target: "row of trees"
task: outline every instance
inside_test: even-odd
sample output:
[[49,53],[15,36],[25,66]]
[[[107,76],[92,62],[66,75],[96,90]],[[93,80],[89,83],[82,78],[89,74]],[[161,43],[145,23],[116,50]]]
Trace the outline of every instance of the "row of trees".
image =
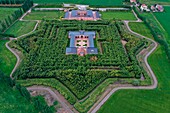
[[29,10],[33,5],[33,1],[31,0],[25,0],[25,1],[22,6],[23,11],[25,12]]
[[164,47],[166,54],[169,60],[170,60],[170,47],[164,36],[164,35],[157,26],[157,24],[156,26],[152,19],[142,16],[139,12],[136,7],[133,7],[134,10],[140,19],[143,20],[148,27],[150,29],[153,36],[156,41]]
[[[77,21],[77,23],[73,25],[74,21],[43,21],[38,28],[38,33],[33,35],[22,38],[16,41],[16,44],[21,48],[25,55],[24,63],[19,67],[14,75],[20,79],[33,78],[56,78],[68,87],[79,99],[85,96],[91,91],[100,83],[104,80],[109,77],[139,77],[141,73],[141,69],[138,65],[137,61],[135,57],[135,52],[131,52],[133,49],[140,48],[140,42],[143,42],[139,39],[134,41],[134,38],[130,38],[126,41],[130,43],[128,44],[133,44],[133,46],[128,46],[128,50],[130,50],[126,52],[121,42],[121,40],[123,31],[119,32],[117,25],[114,23],[98,21],[96,22],[81,22]],[[65,55],[66,48],[69,45],[70,41],[68,37],[68,32],[72,28],[76,31],[80,29],[87,30],[92,29],[98,32],[99,36],[97,40],[96,38],[97,43],[102,43],[103,54],[99,53],[98,55],[87,55],[83,57],[76,55]],[[94,56],[98,59],[94,61],[91,61],[91,57],[95,57]],[[102,68],[98,70],[92,67],[97,67]],[[107,70],[109,66],[112,70]],[[130,56],[134,58],[130,60]],[[101,49],[98,47],[99,51]],[[94,23],[98,23],[97,25]],[[69,30],[67,29],[69,26]]]
[[18,10],[14,11],[14,13],[10,15],[6,18],[4,20],[0,20],[0,33],[2,33],[10,26],[19,18],[22,16],[23,12],[21,8]]
[[0,4],[23,4],[25,0],[0,0]]
[[[17,9],[19,10],[14,11],[14,13],[10,15],[6,18],[4,20],[0,20],[0,34],[4,34],[2,33],[10,26],[18,19],[24,14],[22,13],[24,13],[30,9],[33,5],[33,1],[31,0],[25,0],[23,1],[22,2],[22,8]],[[9,2],[12,4],[13,4],[13,2]],[[7,1],[9,0],[5,0]]]

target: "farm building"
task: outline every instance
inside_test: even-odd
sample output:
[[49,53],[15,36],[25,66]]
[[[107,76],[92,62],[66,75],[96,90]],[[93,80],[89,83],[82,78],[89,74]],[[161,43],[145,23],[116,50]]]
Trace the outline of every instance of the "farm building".
[[164,10],[163,6],[161,5],[156,4],[151,6],[151,10],[154,12],[163,12]]
[[64,19],[67,20],[99,20],[100,18],[99,12],[98,11],[86,10],[70,10],[72,11],[67,11],[65,14]]
[[95,32],[91,31],[70,31],[69,33],[70,43],[70,47],[67,47],[66,50],[66,55],[72,54],[76,54],[82,56],[86,55],[87,54],[98,54],[98,49],[94,47]]
[[140,11],[145,11],[149,12],[151,10],[147,8],[149,7],[145,4],[142,4],[140,8],[142,10]]

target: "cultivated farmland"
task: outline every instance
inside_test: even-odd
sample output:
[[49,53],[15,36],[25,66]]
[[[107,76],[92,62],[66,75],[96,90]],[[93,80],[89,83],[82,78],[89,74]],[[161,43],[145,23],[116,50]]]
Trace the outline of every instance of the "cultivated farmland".
[[170,0],[138,0],[142,3],[151,4],[151,5],[156,4],[169,5],[170,4]]
[[166,37],[166,39],[169,43],[170,45],[170,28],[169,30],[170,22],[170,7],[165,7],[165,12],[161,13],[154,13],[154,14],[163,27],[166,31],[167,32]]

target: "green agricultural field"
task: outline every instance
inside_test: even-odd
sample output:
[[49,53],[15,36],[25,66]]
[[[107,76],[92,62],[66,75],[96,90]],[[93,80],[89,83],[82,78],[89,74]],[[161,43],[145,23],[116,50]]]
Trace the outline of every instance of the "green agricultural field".
[[6,44],[7,40],[0,40],[0,69],[5,75],[9,76],[11,72],[15,65],[16,61],[16,57],[5,47],[5,42]]
[[138,0],[142,3],[151,4],[156,4],[169,5],[170,4],[170,0]]
[[142,21],[142,23],[130,22],[129,25],[131,29],[131,30],[143,35],[144,36],[151,38],[153,38],[153,37],[150,30],[149,29]]
[[58,3],[56,4],[69,3],[84,4],[93,5],[108,6],[122,5],[122,0],[105,0],[107,1],[103,0],[97,0],[93,1],[89,0],[32,0],[36,3],[45,4],[43,3],[51,4]]
[[32,11],[30,14],[25,17],[24,18],[24,19],[29,20],[37,20],[48,19],[52,20],[55,19],[59,19],[63,17],[64,16],[64,12],[62,11]]
[[169,30],[170,24],[170,7],[163,7],[165,8],[165,12],[161,13],[154,13],[154,14],[163,27],[166,31],[167,33],[166,38],[170,45],[170,28]]
[[170,111],[169,104],[170,106],[170,87],[169,89],[170,83],[170,64],[166,57],[166,55],[161,47],[160,47],[149,57],[148,61],[157,77],[158,81],[158,88],[157,88],[153,90],[122,90],[117,92],[113,95],[111,97],[101,108],[98,112],[99,113],[112,113],[113,111],[116,113],[127,113],[127,111],[131,113],[169,113]]
[[131,11],[108,11],[106,12],[100,12],[102,16],[102,19],[107,19],[105,20],[109,19],[113,19],[126,20],[136,20],[136,19],[134,15]]
[[30,32],[34,29],[34,27],[36,24],[36,22],[30,21],[17,21],[14,25],[9,28],[5,33],[10,34],[12,34],[17,37]]
[[0,90],[1,91],[0,98],[0,113],[38,113],[38,111],[34,108],[33,104],[32,104],[28,101],[22,96],[21,95],[19,91],[14,88],[12,88],[5,82],[7,81],[5,81],[0,78],[0,87],[1,85]]
[[9,16],[15,11],[19,9],[17,8],[4,8],[0,7],[0,20],[3,20]]

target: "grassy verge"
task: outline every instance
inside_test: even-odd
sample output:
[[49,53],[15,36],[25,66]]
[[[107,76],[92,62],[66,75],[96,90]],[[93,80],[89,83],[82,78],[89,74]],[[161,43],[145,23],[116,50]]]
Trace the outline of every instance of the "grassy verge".
[[10,34],[12,34],[17,37],[30,32],[34,29],[34,27],[36,24],[36,22],[26,21],[19,21],[17,22],[6,31],[5,33]]
[[5,42],[6,44],[7,40],[0,40],[0,69],[5,75],[9,76],[11,72],[15,65],[16,61],[16,57],[5,47]]
[[153,40],[153,37],[150,30],[149,29],[142,21],[142,23],[130,22],[129,25],[132,31],[134,31],[140,34],[149,38],[152,38]]
[[102,16],[102,19],[107,19],[105,20],[113,19],[126,20],[136,20],[136,19],[134,15],[131,11],[108,11],[104,12],[100,12]]
[[[168,87],[170,84],[170,64],[167,59],[165,54],[161,47],[160,47],[149,57],[148,61],[152,68],[158,79],[158,88],[157,88],[153,90],[121,90],[117,92],[113,95],[111,97],[102,107],[98,112],[99,113],[103,113],[107,112],[108,113],[112,113],[112,111],[117,112],[126,113],[127,111],[131,113],[141,113],[145,112],[149,113],[153,112],[160,113],[164,112],[165,113],[169,113],[170,111],[169,107],[170,101],[168,98],[170,98],[170,88]],[[123,106],[123,110],[122,108]]]
[[59,19],[64,16],[64,12],[62,11],[32,11],[29,15],[25,16],[24,19],[29,20],[36,20],[49,19],[50,20]]
[[30,101],[26,100],[26,98],[21,95],[19,91],[15,88],[13,88],[6,83],[6,81],[4,81],[0,76],[0,87],[1,85],[0,90],[1,91],[0,98],[0,113],[38,113],[38,112],[35,108],[33,104],[30,103]]

